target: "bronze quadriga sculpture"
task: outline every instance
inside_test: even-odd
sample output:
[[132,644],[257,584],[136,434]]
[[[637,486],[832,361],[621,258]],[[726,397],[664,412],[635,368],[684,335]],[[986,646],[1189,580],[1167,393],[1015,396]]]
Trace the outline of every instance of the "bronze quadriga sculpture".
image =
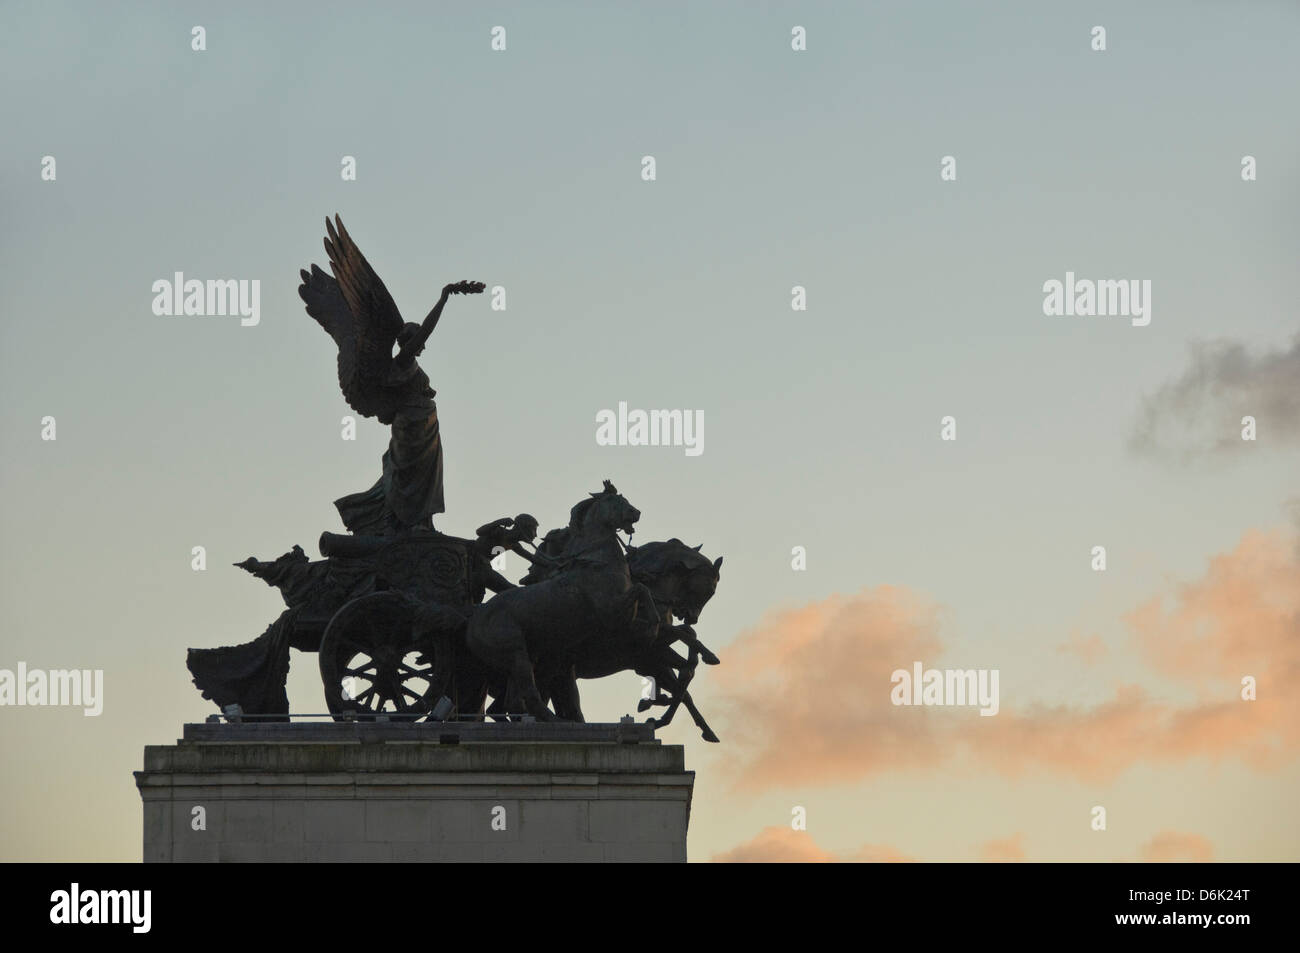
[[[721,565],[675,539],[633,547],[629,542],[641,513],[609,483],[572,507],[568,526],[552,531],[534,551],[538,522],[527,514],[487,522],[471,541],[438,532],[431,516],[443,512],[443,458],[434,393],[416,361],[451,294],[480,294],[483,283],[464,281],[448,285],[422,325],[404,323],[391,297],[336,216],[324,240],[332,276],[315,265],[301,272],[305,309],[337,342],[340,387],[351,408],[391,426],[392,436],[375,485],[334,502],[348,533],[324,533],[319,542],[322,560],[310,560],[299,546],[272,562],[248,559],[237,565],[280,590],[287,608],[257,640],[239,646],[189,650],[187,662],[197,687],[232,717],[289,718],[285,685],[291,648],[318,653],[328,711],[337,719],[439,720],[484,718],[582,721],[577,681],[630,669],[653,680],[656,690],[638,709],[663,706],[662,726],[685,704],[707,741],[717,740],[688,692],[698,661],[718,662],[692,629],[716,588]],[[532,565],[517,587],[490,565],[494,554],[510,550]]]

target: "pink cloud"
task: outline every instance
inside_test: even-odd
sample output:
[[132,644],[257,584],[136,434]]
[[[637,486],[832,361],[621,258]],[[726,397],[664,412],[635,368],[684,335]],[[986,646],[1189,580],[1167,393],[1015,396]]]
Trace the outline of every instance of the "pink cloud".
[[1025,860],[1025,853],[1023,844],[1024,834],[1019,832],[1007,838],[990,840],[980,847],[980,858],[986,862],[1021,862]]
[[713,855],[711,861],[722,863],[822,863],[845,862],[889,863],[908,862],[914,860],[892,847],[883,845],[866,845],[844,853],[833,853],[818,846],[806,832],[775,826],[763,829],[752,839],[728,851]]
[[[769,615],[740,636],[717,671],[732,750],[723,759],[739,790],[854,782],[882,773],[937,768],[963,759],[1011,775],[1040,770],[1090,781],[1108,781],[1136,763],[1183,762],[1193,758],[1238,759],[1261,770],[1300,752],[1300,694],[1286,690],[1300,678],[1300,563],[1284,535],[1247,532],[1234,549],[1211,560],[1203,577],[1150,599],[1126,617],[1136,649],[1151,671],[1193,692],[1195,700],[1181,703],[1163,700],[1167,686],[1121,685],[1110,700],[1091,706],[1018,705],[1004,696],[998,716],[975,717],[973,709],[932,709],[894,706],[889,699],[890,673],[919,659],[936,667],[945,648],[939,637],[935,604],[908,589],[884,586]],[[1241,678],[1248,675],[1258,680],[1258,700],[1241,700]]]
[[1145,862],[1207,862],[1212,860],[1214,852],[1212,844],[1204,837],[1200,835],[1167,831],[1162,831],[1140,847],[1140,857]]
[[941,653],[934,607],[908,590],[885,586],[846,597],[838,596],[794,610],[773,613],[729,648],[725,664],[715,669],[729,726],[727,733],[740,757],[731,763],[741,788],[775,787],[794,778],[806,783],[849,781],[883,770],[932,764],[943,756],[943,740],[927,717],[899,718],[887,698],[892,670]]

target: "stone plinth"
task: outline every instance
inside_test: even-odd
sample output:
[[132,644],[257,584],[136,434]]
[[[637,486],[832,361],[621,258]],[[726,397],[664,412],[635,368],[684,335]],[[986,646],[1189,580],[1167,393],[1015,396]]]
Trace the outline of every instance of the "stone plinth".
[[145,747],[143,771],[134,772],[144,810],[144,858],[146,862],[284,861],[289,862],[684,861],[694,773],[684,769],[684,748],[659,744],[649,726],[628,724],[357,724],[334,723],[222,724],[187,725],[177,745]]

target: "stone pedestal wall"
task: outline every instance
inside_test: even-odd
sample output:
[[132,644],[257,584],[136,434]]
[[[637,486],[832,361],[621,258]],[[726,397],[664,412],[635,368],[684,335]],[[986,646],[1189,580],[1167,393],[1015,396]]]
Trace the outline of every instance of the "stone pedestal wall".
[[144,861],[149,862],[281,862],[684,861],[694,772],[685,771],[682,747],[661,745],[645,725],[501,724],[467,725],[327,724],[189,725],[178,745],[145,747],[144,770],[135,773],[144,811]]

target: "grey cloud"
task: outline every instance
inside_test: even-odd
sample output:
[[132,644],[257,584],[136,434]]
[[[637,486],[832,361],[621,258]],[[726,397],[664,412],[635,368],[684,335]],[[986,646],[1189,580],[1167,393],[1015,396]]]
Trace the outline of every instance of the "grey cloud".
[[1300,335],[1288,349],[1251,356],[1240,342],[1227,341],[1198,342],[1192,346],[1190,364],[1181,376],[1162,385],[1155,393],[1143,399],[1130,440],[1130,448],[1141,454],[1184,461],[1198,456],[1242,448],[1241,418],[1252,415],[1257,423],[1258,444],[1300,445]]

